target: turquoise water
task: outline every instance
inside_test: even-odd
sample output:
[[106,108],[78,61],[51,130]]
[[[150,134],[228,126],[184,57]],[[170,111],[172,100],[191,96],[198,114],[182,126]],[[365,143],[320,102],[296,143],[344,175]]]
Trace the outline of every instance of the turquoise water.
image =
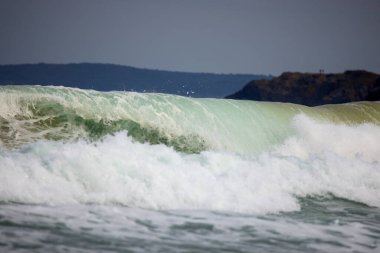
[[100,92],[67,88],[28,86],[1,86],[0,92],[0,252],[306,252],[378,252],[380,239],[380,144],[380,103],[368,102],[323,106],[314,108],[291,104],[213,99],[194,99],[162,94],[146,94],[123,92]]

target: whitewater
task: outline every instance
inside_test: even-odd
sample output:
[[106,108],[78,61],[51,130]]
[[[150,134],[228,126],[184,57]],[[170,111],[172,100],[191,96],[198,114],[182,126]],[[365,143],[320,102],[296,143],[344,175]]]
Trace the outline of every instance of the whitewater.
[[197,99],[158,93],[106,92],[60,87],[26,86],[0,86],[0,252],[306,252],[378,252],[380,248],[380,102],[365,102],[309,107],[294,104],[214,99]]

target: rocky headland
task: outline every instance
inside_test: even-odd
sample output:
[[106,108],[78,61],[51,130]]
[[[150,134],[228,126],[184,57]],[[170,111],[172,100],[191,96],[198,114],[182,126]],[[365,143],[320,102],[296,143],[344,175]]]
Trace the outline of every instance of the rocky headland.
[[285,102],[301,104],[311,106],[326,104],[331,104],[344,103],[358,101],[376,101],[380,100],[380,75],[362,70],[355,70],[337,74],[311,73],[286,72],[270,80],[254,80],[249,83],[239,91],[226,97],[230,99],[237,99],[263,101],[281,102]]

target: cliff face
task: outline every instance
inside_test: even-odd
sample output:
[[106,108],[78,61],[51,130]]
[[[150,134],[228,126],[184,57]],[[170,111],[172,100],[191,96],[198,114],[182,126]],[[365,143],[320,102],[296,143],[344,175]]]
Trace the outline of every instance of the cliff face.
[[343,103],[357,101],[375,101],[380,100],[380,75],[365,71],[347,71],[341,74],[310,74],[286,72],[278,77],[271,80],[254,80],[249,83],[241,90],[233,94],[226,97],[232,99],[240,99],[262,101],[287,102],[307,105],[311,106],[327,104]]

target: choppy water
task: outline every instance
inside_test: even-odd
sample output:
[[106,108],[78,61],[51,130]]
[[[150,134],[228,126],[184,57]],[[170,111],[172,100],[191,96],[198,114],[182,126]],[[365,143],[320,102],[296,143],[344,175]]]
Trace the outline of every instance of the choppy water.
[[240,214],[228,212],[216,212],[201,210],[192,211],[178,210],[150,210],[112,205],[59,205],[55,206],[20,204],[2,204],[0,210],[0,249],[4,252],[378,252],[380,236],[380,209],[371,208],[362,204],[335,198],[324,198],[316,199],[308,198],[301,200],[301,211],[267,215]]
[[0,86],[0,252],[379,252],[380,228],[380,103],[366,102],[312,108],[290,104],[208,99],[191,99],[169,95],[86,91],[77,89],[23,86]]

